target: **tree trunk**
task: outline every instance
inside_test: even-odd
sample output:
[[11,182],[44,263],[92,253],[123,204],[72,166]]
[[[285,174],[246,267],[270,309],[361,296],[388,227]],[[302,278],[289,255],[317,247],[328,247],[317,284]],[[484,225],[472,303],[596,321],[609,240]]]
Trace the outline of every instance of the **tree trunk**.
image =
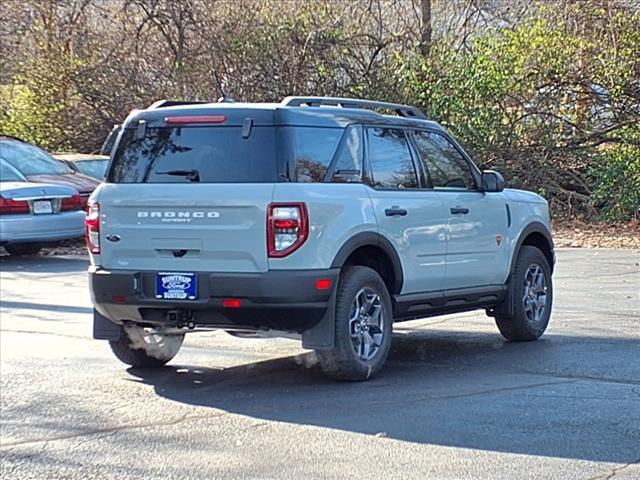
[[420,51],[423,56],[427,56],[430,50],[432,33],[431,18],[431,0],[420,0],[421,4],[421,28]]

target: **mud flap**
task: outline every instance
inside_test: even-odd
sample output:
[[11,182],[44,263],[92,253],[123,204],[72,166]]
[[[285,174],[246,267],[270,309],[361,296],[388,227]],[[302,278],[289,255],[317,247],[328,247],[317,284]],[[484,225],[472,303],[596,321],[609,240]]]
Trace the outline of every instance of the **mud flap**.
[[302,333],[302,347],[308,349],[331,349],[335,347],[335,314],[336,288],[330,298],[324,315],[320,321],[314,326]]
[[495,317],[496,315],[500,315],[504,317],[513,317],[515,311],[514,296],[514,286],[512,280],[512,275],[510,275],[507,284],[507,288],[503,300],[496,307],[492,308],[486,310],[487,315],[491,317]]
[[122,333],[122,326],[115,323],[102,315],[95,309],[93,311],[93,338],[103,340],[119,340]]

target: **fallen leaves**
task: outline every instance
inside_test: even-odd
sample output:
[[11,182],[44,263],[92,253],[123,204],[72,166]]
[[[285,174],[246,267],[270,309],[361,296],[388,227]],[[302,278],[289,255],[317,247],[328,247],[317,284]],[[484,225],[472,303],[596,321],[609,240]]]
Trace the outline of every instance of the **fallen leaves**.
[[585,223],[580,221],[568,220],[562,221],[554,221],[552,227],[555,247],[587,248],[611,248],[640,249],[640,221],[635,221],[615,224],[607,223]]

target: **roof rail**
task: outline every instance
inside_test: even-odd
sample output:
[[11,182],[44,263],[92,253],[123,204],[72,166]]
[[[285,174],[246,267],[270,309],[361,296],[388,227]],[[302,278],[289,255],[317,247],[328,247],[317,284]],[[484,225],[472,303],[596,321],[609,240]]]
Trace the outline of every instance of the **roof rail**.
[[395,111],[397,115],[404,117],[423,119],[427,119],[427,116],[419,108],[411,106],[386,102],[359,99],[332,97],[316,97],[318,96],[305,97],[289,96],[282,100],[281,105],[286,106],[317,106],[328,105],[349,108],[384,109]]
[[211,103],[204,101],[192,101],[170,100],[163,99],[155,102],[148,107],[148,109],[154,109],[170,107],[183,105],[200,104]]

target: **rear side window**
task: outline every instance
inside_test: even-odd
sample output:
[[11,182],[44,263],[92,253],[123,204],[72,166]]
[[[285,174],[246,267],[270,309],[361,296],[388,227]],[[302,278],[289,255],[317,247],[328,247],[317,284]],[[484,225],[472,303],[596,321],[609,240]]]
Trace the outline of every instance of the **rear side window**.
[[332,160],[344,131],[342,128],[304,127],[299,126],[297,127],[285,127],[287,131],[287,136],[292,139],[297,176],[297,182],[323,182],[328,168]]
[[175,127],[147,128],[142,138],[136,138],[136,129],[126,129],[117,148],[109,173],[107,181],[114,183],[185,183],[195,181],[202,183],[261,183],[277,181],[278,174],[275,158],[275,127],[253,127],[248,138],[242,137],[242,127],[205,126],[201,127]]
[[13,168],[4,160],[0,157],[0,182],[13,182],[24,181],[25,179],[19,175],[17,171]]
[[417,176],[406,137],[403,130],[387,128],[367,128],[368,157],[372,172],[374,188],[387,189],[418,188]]

